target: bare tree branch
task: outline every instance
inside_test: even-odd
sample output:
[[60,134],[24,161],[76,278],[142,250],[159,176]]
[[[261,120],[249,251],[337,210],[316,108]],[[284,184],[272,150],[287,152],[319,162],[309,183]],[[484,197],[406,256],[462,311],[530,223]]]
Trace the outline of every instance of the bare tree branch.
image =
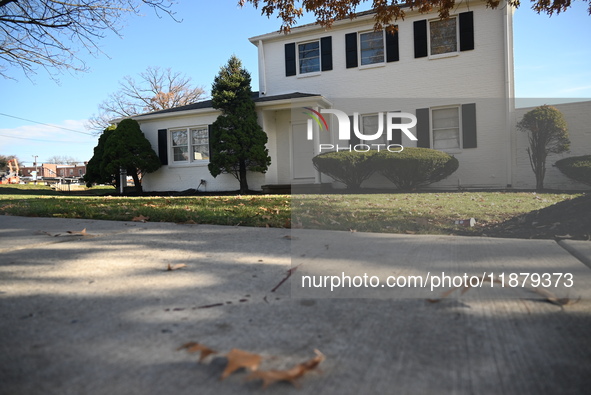
[[175,19],[171,7],[174,0],[74,0],[70,1],[52,0],[0,0],[0,77],[13,78],[8,73],[9,68],[18,68],[27,76],[36,73],[39,67],[44,68],[53,77],[59,72],[67,70],[78,71],[86,71],[87,67],[79,54],[81,51],[96,55],[102,53],[97,43],[109,32],[120,34],[122,17],[129,15],[139,15],[143,5],[153,8],[157,12],[163,12]]
[[119,82],[120,90],[112,94],[99,105],[99,115],[93,115],[89,120],[87,127],[100,132],[110,125],[113,119],[129,117],[143,113],[156,111],[190,104],[206,99],[206,93],[204,87],[193,87],[191,78],[179,72],[173,72],[170,68],[164,69],[157,67],[148,67],[145,71],[139,74],[139,79],[137,80],[130,76],[124,77],[123,81]]

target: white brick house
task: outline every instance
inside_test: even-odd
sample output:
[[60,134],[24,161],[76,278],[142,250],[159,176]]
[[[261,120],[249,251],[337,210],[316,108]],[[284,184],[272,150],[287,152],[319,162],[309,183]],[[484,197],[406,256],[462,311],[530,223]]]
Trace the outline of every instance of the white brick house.
[[[391,142],[379,139],[380,143],[400,143],[404,146],[421,146],[443,150],[455,156],[460,164],[458,171],[433,188],[464,187],[505,188],[518,182],[514,169],[516,165],[512,31],[513,8],[487,9],[484,4],[459,4],[449,20],[440,21],[436,15],[408,11],[405,19],[397,21],[397,34],[373,31],[373,13],[364,13],[354,20],[337,21],[329,31],[315,24],[294,28],[289,35],[272,33],[250,38],[259,53],[259,91],[255,100],[260,123],[268,136],[268,148],[273,162],[266,174],[254,173],[249,175],[249,187],[259,190],[262,185],[327,183],[333,181],[315,171],[310,159],[319,153],[319,143],[344,146],[361,141],[338,141],[335,116],[327,116],[330,133],[314,125],[313,140],[307,139],[307,122],[310,117],[306,110],[337,109],[349,115],[359,113],[359,128],[365,135],[375,131],[379,113],[399,111],[416,115],[418,123],[411,131],[419,140],[414,141],[395,133]],[[231,175],[221,175],[214,179],[208,172],[208,128],[219,114],[208,101],[191,105],[135,117],[164,164],[157,172],[145,175],[143,184],[146,191],[182,190],[196,187],[205,179],[207,191],[236,190],[238,183]],[[375,175],[365,187],[390,187],[386,181]]]

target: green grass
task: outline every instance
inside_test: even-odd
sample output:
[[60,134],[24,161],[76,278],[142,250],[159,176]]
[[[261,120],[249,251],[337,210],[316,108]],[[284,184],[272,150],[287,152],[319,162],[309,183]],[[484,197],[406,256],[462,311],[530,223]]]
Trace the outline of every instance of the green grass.
[[[293,222],[295,227],[300,225],[304,228],[342,230],[388,233],[433,234],[452,234],[457,232],[477,234],[484,226],[502,222],[518,215],[543,208],[564,200],[571,199],[580,195],[546,193],[542,194],[521,192],[485,192],[439,193],[426,193],[380,194],[354,195],[311,195],[293,196]],[[475,217],[477,224],[473,229],[454,224],[456,220],[464,220]]]
[[[546,207],[563,200],[571,199],[578,196],[573,194],[510,192],[416,193],[341,195],[284,195],[157,197],[72,196],[53,191],[48,187],[36,186],[13,186],[1,185],[0,190],[0,215],[76,218],[129,221],[138,216],[149,217],[149,222],[197,223],[206,224],[283,227],[290,226],[306,228],[372,232],[426,234],[449,234],[462,231],[476,233],[484,226],[505,221],[515,216]],[[455,220],[468,219],[472,217],[477,220],[477,227],[467,228],[454,224]],[[111,189],[98,189],[97,193],[114,191]]]
[[150,222],[198,223],[207,224],[283,227],[290,223],[290,202],[289,197],[279,195],[269,196],[173,197],[122,197],[100,196],[72,196],[55,192],[45,188],[40,189],[38,194],[32,195],[28,188],[17,189],[0,186],[0,215],[6,214],[24,216],[98,219],[107,220],[130,221],[137,217],[149,217]]

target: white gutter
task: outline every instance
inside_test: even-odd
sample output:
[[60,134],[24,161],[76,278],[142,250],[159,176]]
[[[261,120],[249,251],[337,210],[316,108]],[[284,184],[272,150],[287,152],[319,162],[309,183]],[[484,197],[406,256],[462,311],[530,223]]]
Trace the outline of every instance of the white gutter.
[[259,96],[265,96],[267,93],[266,70],[265,59],[264,46],[262,40],[258,40],[258,44],[259,66]]
[[513,174],[515,151],[515,137],[513,131],[513,118],[515,105],[514,102],[514,90],[513,86],[514,80],[513,69],[514,65],[513,56],[513,24],[512,19],[514,7],[508,5],[504,7],[503,24],[505,34],[504,36],[505,40],[504,44],[505,48],[505,88],[506,128],[508,136],[507,180],[507,184],[512,186],[514,185]]

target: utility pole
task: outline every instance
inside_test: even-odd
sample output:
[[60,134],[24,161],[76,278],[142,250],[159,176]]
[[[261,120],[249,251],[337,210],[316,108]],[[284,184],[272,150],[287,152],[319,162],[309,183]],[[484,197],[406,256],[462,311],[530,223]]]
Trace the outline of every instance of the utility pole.
[[34,159],[34,163],[33,164],[35,168],[35,186],[37,183],[38,174],[37,161],[37,155],[32,155]]

